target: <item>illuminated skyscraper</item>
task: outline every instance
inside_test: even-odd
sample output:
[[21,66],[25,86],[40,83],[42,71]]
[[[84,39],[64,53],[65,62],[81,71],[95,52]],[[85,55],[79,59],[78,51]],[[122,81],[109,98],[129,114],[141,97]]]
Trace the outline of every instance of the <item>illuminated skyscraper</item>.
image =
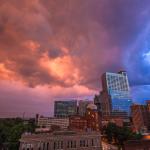
[[102,86],[103,90],[101,93],[100,97],[102,105],[102,110],[104,115],[117,114],[122,114],[126,113],[129,114],[130,112],[130,107],[132,103],[131,97],[130,94],[129,84],[127,75],[125,71],[121,71],[117,73],[111,73],[107,72],[102,75]]

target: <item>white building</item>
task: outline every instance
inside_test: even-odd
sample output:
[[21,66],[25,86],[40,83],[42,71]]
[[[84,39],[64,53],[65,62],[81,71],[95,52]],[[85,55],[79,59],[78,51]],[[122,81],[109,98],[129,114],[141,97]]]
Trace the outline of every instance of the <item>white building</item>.
[[39,117],[37,121],[37,125],[41,128],[44,128],[42,127],[51,129],[51,126],[55,125],[58,126],[63,130],[68,128],[69,124],[69,118],[57,118],[53,117],[55,118],[43,117]]
[[21,139],[20,140],[20,146],[19,150],[102,150],[101,145],[101,136],[99,132],[84,132],[66,131],[56,131],[58,132],[39,134],[34,134],[22,135]]

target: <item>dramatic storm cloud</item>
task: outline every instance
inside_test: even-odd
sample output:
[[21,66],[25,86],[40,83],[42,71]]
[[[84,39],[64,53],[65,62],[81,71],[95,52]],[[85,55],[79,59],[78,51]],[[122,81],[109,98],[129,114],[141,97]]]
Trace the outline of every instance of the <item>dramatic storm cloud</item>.
[[149,0],[85,0],[62,0],[20,0],[1,0],[0,3],[0,94],[0,108],[1,112],[10,112],[15,110],[15,112],[48,112],[52,114],[53,102],[54,98],[67,97],[78,97],[91,96],[98,92],[101,88],[100,76],[103,72],[108,71],[116,72],[119,70],[127,70],[134,99],[141,99],[150,98],[149,90],[150,80],[150,4]]

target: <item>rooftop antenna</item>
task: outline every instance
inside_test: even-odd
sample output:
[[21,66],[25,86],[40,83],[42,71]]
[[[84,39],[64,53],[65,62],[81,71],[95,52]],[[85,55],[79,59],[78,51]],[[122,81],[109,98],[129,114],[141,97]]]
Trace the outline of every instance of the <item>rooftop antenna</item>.
[[23,112],[23,119],[24,121],[25,113],[25,112]]

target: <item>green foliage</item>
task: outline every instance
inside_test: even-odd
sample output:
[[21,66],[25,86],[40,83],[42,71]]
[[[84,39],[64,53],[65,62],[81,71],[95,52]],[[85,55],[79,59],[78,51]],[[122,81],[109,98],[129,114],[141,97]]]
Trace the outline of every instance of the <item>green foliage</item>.
[[140,140],[142,138],[142,134],[140,133],[133,133],[132,137],[130,138],[133,140]]
[[119,145],[123,145],[124,142],[131,139],[135,139],[136,140],[141,139],[142,135],[134,133],[130,128],[126,127],[120,127],[113,123],[109,123],[108,125],[103,128],[103,132],[106,136],[109,143],[115,142],[114,143]]
[[33,132],[35,128],[34,122],[32,121],[28,123],[24,123],[24,121],[22,119],[18,118],[14,119],[4,119],[0,120],[0,149],[2,149],[2,147],[7,147],[12,150],[17,150],[19,145],[19,140],[21,136],[22,133],[27,131],[28,132]]

